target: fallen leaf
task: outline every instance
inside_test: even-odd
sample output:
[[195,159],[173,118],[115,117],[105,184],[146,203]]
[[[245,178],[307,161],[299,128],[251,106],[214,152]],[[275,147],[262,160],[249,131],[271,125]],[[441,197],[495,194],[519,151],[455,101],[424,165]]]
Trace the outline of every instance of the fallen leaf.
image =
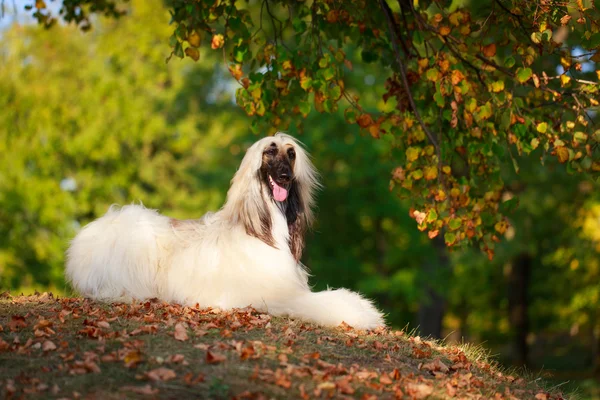
[[226,357],[225,356],[215,352],[207,351],[206,356],[206,362],[210,364],[214,364],[226,361]]
[[165,368],[166,367],[162,367],[146,372],[145,375],[146,377],[153,381],[167,381],[175,378],[176,377],[176,373],[171,369]]
[[440,371],[445,373],[449,371],[449,367],[444,364],[440,359],[436,359],[432,362],[428,363],[422,365],[422,369],[429,371],[434,372]]
[[424,383],[409,383],[407,386],[407,390],[409,395],[416,399],[423,399],[427,397],[432,394],[434,390],[432,386],[428,384]]
[[143,386],[124,386],[119,390],[123,391],[127,391],[139,394],[148,395],[154,395],[158,393],[160,389],[156,388],[152,388],[150,384],[147,384]]
[[137,366],[138,364],[142,362],[142,355],[140,351],[136,349],[137,350],[132,350],[127,353],[123,359],[126,368],[133,368]]
[[175,325],[174,338],[179,341],[184,341],[188,340],[189,336],[188,338],[187,327],[182,323],[178,323]]
[[43,342],[42,346],[42,350],[45,352],[54,350],[58,347],[52,342],[53,341],[47,340]]

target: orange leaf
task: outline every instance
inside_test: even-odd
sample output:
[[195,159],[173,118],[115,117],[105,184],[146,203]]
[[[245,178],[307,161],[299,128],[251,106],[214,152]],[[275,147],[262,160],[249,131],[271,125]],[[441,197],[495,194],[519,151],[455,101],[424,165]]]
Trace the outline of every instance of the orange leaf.
[[451,32],[451,28],[447,26],[441,26],[439,30],[440,35],[445,36],[449,35]]
[[211,48],[214,50],[223,47],[224,43],[224,38],[222,34],[217,34],[213,36],[211,43]]
[[357,122],[358,124],[361,128],[365,128],[368,127],[374,123],[374,122],[372,118],[369,114],[362,114],[357,118]]
[[496,45],[493,43],[483,47],[482,50],[483,54],[487,57],[492,57],[496,55],[496,50],[497,52]]

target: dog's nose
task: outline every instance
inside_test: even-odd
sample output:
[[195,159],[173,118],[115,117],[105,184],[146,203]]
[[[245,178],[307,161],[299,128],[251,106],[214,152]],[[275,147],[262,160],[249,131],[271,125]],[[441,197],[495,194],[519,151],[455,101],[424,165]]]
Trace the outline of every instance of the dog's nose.
[[291,179],[291,173],[288,171],[281,171],[278,177],[281,182],[288,183]]

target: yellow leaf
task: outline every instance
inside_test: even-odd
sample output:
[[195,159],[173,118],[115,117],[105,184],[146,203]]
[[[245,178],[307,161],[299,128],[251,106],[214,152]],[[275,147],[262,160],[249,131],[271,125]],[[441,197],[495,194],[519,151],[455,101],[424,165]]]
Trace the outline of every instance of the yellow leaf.
[[505,87],[504,82],[505,81],[497,81],[490,84],[492,92],[499,92],[503,91]]
[[410,147],[406,150],[406,154],[407,160],[408,162],[412,162],[418,159],[420,154],[420,149],[415,147]]
[[433,180],[437,178],[438,174],[438,170],[436,166],[427,166],[429,167],[425,167],[424,176],[426,180]]
[[445,36],[449,35],[451,32],[451,28],[446,26],[441,26],[439,30],[440,35]]
[[564,74],[560,76],[561,84],[563,86],[567,85],[570,82],[571,78],[565,74]]
[[546,122],[542,122],[538,124],[537,125],[536,130],[541,133],[545,133],[547,130],[547,124]]

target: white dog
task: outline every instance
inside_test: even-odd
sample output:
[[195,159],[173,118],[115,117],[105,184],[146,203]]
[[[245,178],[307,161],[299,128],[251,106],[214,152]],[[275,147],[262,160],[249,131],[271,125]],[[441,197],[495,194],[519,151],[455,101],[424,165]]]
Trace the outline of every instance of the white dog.
[[226,309],[250,306],[275,315],[286,315],[327,326],[336,326],[343,322],[360,329],[370,329],[384,324],[382,315],[370,301],[353,292],[343,289],[312,292],[308,284],[308,275],[299,260],[304,246],[304,233],[312,221],[313,194],[318,185],[315,171],[306,152],[290,135],[280,134],[262,139],[249,148],[231,184],[225,205],[217,213],[209,213],[197,220],[175,220],[140,206],[111,207],[105,215],[84,227],[74,239],[67,253],[66,276],[81,294],[98,300],[123,301],[157,298],[168,302]]

